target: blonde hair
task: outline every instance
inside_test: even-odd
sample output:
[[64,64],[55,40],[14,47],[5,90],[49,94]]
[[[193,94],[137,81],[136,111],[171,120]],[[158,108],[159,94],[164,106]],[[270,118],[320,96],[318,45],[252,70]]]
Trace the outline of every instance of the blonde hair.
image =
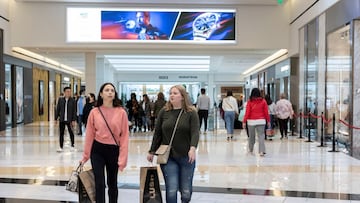
[[[189,99],[188,93],[187,93],[185,88],[181,85],[175,85],[170,88],[170,93],[173,88],[174,88],[178,89],[180,93],[183,98],[182,103],[182,110],[183,108],[186,112],[190,112],[195,110],[195,109],[192,104],[190,100]],[[173,105],[171,104],[170,100],[166,103],[165,108],[166,109],[164,110],[169,111],[173,109]]]

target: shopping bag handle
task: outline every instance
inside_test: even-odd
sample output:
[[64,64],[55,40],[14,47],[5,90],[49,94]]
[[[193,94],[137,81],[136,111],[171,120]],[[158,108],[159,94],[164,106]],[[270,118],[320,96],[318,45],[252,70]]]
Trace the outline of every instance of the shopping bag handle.
[[76,170],[78,172],[82,172],[83,170],[84,164],[81,162],[80,162]]

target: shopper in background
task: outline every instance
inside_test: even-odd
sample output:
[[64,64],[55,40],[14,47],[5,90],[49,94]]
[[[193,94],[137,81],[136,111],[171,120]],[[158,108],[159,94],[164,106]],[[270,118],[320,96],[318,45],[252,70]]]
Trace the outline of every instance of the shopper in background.
[[72,128],[74,127],[76,119],[76,104],[75,100],[71,97],[71,89],[70,87],[66,87],[62,90],[64,90],[64,97],[60,97],[57,103],[57,106],[55,116],[56,121],[59,121],[59,125],[60,135],[59,140],[60,148],[56,151],[58,152],[62,152],[63,150],[65,125],[66,126],[70,135],[71,143],[71,151],[75,151],[74,144],[74,134]]
[[264,130],[267,123],[270,128],[270,119],[269,115],[268,106],[265,100],[261,95],[259,88],[255,88],[251,90],[250,98],[247,102],[245,115],[243,121],[243,128],[245,128],[247,123],[249,135],[249,142],[248,140],[249,148],[249,152],[253,154],[253,150],[255,142],[255,136],[257,133],[259,145],[259,152],[260,156],[264,156],[265,152],[265,140],[264,142],[265,134]]
[[210,98],[205,94],[206,92],[205,88],[201,88],[201,95],[198,97],[197,102],[197,106],[199,119],[200,123],[199,128],[201,128],[202,122],[204,119],[204,132],[208,131],[207,130],[207,122],[210,105]]
[[146,132],[147,130],[150,131],[150,123],[151,111],[151,107],[150,100],[147,94],[145,94],[143,95],[143,99],[140,103],[139,108],[139,115],[141,116],[143,131]]
[[137,130],[141,131],[141,125],[142,123],[139,111],[140,109],[139,103],[137,100],[136,95],[135,93],[131,93],[131,96],[130,100],[127,101],[126,107],[128,111],[128,118],[131,123],[132,123],[131,128],[129,125],[129,129],[133,128],[133,132],[136,132]]
[[95,94],[93,93],[89,93],[87,98],[86,99],[86,103],[83,110],[83,115],[82,120],[84,124],[85,128],[87,124],[87,120],[91,110],[94,108],[95,104]]
[[118,199],[118,187],[117,182],[118,174],[118,170],[123,171],[127,164],[128,154],[128,138],[129,134],[127,113],[123,107],[121,107],[121,102],[113,84],[109,83],[106,83],[101,86],[99,93],[96,108],[91,111],[87,121],[86,136],[83,157],[80,163],[85,164],[90,159],[95,178],[96,198],[96,203],[105,203],[105,169],[106,169],[108,196],[108,202],[112,203],[116,203]]
[[[192,195],[192,184],[195,167],[196,151],[199,139],[199,120],[196,110],[193,106],[188,98],[185,88],[179,84],[170,88],[170,98],[165,107],[159,112],[152,144],[147,157],[148,161],[153,162],[153,157],[155,152],[161,144],[169,144],[174,129],[175,131],[171,151],[167,164],[161,164],[160,166],[164,177],[166,190],[166,203],[177,203],[177,192],[180,191],[182,203],[189,203]],[[179,115],[180,115],[177,129],[174,128],[176,121]]]
[[233,139],[234,130],[234,126],[235,118],[238,114],[239,110],[238,109],[238,104],[236,98],[233,97],[233,95],[232,91],[228,90],[227,95],[222,101],[222,108],[224,112],[224,118],[227,131],[227,140]]
[[278,118],[280,131],[281,135],[281,139],[285,138],[284,137],[284,135],[287,139],[288,123],[289,118],[292,119],[294,112],[292,106],[292,104],[286,98],[286,96],[283,92],[280,96],[280,100],[276,102],[276,114]]
[[86,103],[85,92],[85,90],[80,90],[80,96],[78,97],[77,104],[77,119],[78,127],[78,131],[77,135],[81,136],[82,134],[82,124],[83,110]]
[[[164,94],[161,92],[160,91],[157,95],[157,99],[154,104],[154,112],[155,120],[158,116],[158,114],[160,110],[164,107],[166,103]],[[156,126],[156,123],[155,124]]]
[[[268,129],[274,129],[274,121],[276,113],[276,106],[275,104],[270,97],[271,96],[267,94],[266,96],[265,94],[265,99],[267,103],[268,107],[269,114],[270,118],[270,128],[266,126],[265,130]],[[267,139],[267,136],[265,132],[265,139]]]

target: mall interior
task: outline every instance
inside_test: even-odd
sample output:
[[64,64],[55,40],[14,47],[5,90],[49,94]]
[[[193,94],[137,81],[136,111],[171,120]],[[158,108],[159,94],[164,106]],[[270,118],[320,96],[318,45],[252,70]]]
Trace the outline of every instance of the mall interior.
[[[65,145],[63,153],[56,152],[59,144],[59,127],[55,121],[55,107],[64,87],[70,87],[73,97],[82,90],[97,95],[101,85],[106,82],[113,83],[123,102],[129,100],[131,93],[136,93],[139,102],[146,93],[154,102],[159,92],[163,92],[167,101],[170,87],[177,84],[184,85],[194,105],[202,87],[211,100],[207,132],[200,128],[200,139],[196,154],[196,165],[194,177],[192,203],[276,202],[281,203],[314,202],[360,202],[360,104],[360,80],[355,79],[360,75],[360,0],[219,0],[196,1],[136,0],[132,1],[120,0],[0,0],[0,202],[78,202],[78,194],[64,189],[70,175],[81,159],[86,135],[86,129],[81,136],[75,136],[75,151],[70,149],[69,135],[65,133]],[[242,95],[245,102],[253,88],[258,88],[276,102],[282,93],[286,94],[296,114],[289,124],[289,137],[281,140],[277,127],[272,140],[266,140],[266,156],[248,153],[246,131],[235,128],[235,140],[227,141],[224,122],[219,114],[219,103],[229,89],[238,100]],[[152,140],[153,132],[131,132],[129,139],[129,153],[127,168],[118,174],[119,202],[129,203],[140,202],[140,167],[157,166],[148,162],[146,158]],[[160,184],[165,198],[164,181],[159,169]]]

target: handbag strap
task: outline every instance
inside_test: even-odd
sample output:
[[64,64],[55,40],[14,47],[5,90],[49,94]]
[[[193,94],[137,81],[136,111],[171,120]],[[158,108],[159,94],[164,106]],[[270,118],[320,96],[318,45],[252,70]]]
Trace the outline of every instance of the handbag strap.
[[169,146],[171,146],[173,141],[174,137],[178,124],[180,118],[183,112],[183,109],[182,109],[179,114],[176,121],[173,131],[172,136],[170,141]]
[[104,115],[101,110],[99,106],[98,109],[102,116],[106,124],[106,125],[111,133],[112,136],[114,140],[116,145],[119,146],[112,131],[107,122]]

